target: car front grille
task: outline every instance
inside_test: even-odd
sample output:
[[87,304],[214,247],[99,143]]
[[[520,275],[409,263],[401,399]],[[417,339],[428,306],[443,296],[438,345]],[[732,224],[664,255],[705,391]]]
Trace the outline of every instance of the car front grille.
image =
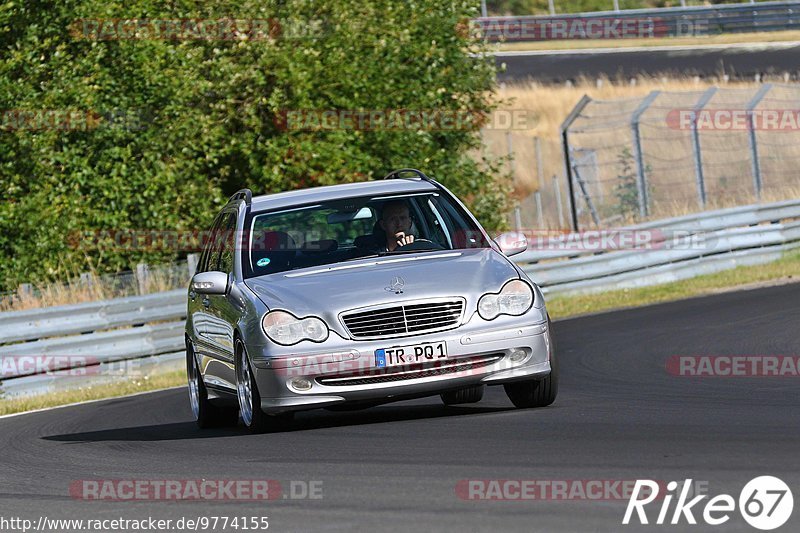
[[459,359],[444,364],[424,365],[413,365],[406,369],[385,369],[373,371],[369,374],[354,374],[342,376],[329,376],[315,378],[318,383],[328,386],[338,386],[342,387],[393,382],[447,375],[461,372],[474,371],[492,365],[503,358],[503,353]]
[[353,339],[377,339],[411,335],[439,331],[457,327],[460,323],[464,308],[464,299],[454,299],[421,301],[345,313],[342,317],[342,321]]

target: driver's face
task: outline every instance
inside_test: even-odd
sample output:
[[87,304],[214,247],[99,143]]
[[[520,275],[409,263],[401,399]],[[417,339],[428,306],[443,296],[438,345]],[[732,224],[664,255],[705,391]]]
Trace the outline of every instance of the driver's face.
[[409,232],[411,224],[408,207],[403,205],[390,205],[383,211],[381,221],[381,226],[386,234],[388,239],[393,239],[399,232]]

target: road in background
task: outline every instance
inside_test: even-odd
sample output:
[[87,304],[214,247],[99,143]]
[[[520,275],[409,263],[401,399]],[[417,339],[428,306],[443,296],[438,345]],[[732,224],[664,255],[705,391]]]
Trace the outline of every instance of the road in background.
[[[455,489],[460,480],[488,479],[583,480],[699,480],[708,484],[709,494],[737,494],[752,477],[776,474],[799,494],[800,398],[797,378],[696,378],[672,376],[664,364],[674,355],[800,355],[797,325],[800,321],[800,284],[719,295],[561,321],[554,324],[562,377],[559,397],[552,407],[539,410],[514,410],[500,388],[490,388],[481,404],[447,409],[434,397],[343,414],[323,411],[300,414],[290,431],[252,436],[237,428],[201,431],[192,424],[186,390],[174,390],[0,419],[0,503],[3,517],[96,518],[196,517],[214,515],[269,516],[270,531],[539,531],[600,532],[653,530],[653,526],[620,526],[627,501],[477,501],[461,499]],[[323,499],[312,500],[279,499],[273,502],[112,502],[75,500],[68,495],[71,482],[82,479],[199,479],[261,479],[323,481]],[[659,528],[668,531],[753,531],[736,512],[724,527],[686,526]],[[797,530],[798,513],[783,530]]]
[[681,77],[691,76],[718,77],[727,74],[733,79],[744,79],[753,80],[757,74],[781,76],[787,71],[793,79],[797,79],[800,68],[797,59],[800,55],[800,43],[771,43],[767,44],[721,45],[690,47],[647,47],[632,49],[616,49],[568,51],[501,52],[496,54],[496,63],[508,65],[506,71],[498,74],[498,80],[502,82],[516,82],[531,80],[546,83],[573,81],[581,77],[596,78],[606,76],[613,79],[626,79],[644,76],[667,75]]

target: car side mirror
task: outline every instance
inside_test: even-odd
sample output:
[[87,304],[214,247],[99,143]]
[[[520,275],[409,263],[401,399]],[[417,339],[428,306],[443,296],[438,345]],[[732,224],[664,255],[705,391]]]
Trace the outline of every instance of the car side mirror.
[[197,274],[192,278],[191,285],[192,290],[200,294],[217,295],[223,295],[227,293],[229,279],[227,274],[219,271],[211,271]]
[[527,248],[527,240],[525,235],[519,232],[506,232],[494,239],[502,252],[508,257],[524,252]]

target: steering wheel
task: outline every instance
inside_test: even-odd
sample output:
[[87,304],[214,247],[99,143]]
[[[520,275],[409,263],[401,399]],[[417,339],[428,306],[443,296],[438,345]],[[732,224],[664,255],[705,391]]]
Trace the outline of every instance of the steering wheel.
[[416,239],[411,243],[407,244],[397,247],[394,251],[413,251],[418,250],[420,251],[425,250],[443,250],[444,248],[439,244],[427,239]]

